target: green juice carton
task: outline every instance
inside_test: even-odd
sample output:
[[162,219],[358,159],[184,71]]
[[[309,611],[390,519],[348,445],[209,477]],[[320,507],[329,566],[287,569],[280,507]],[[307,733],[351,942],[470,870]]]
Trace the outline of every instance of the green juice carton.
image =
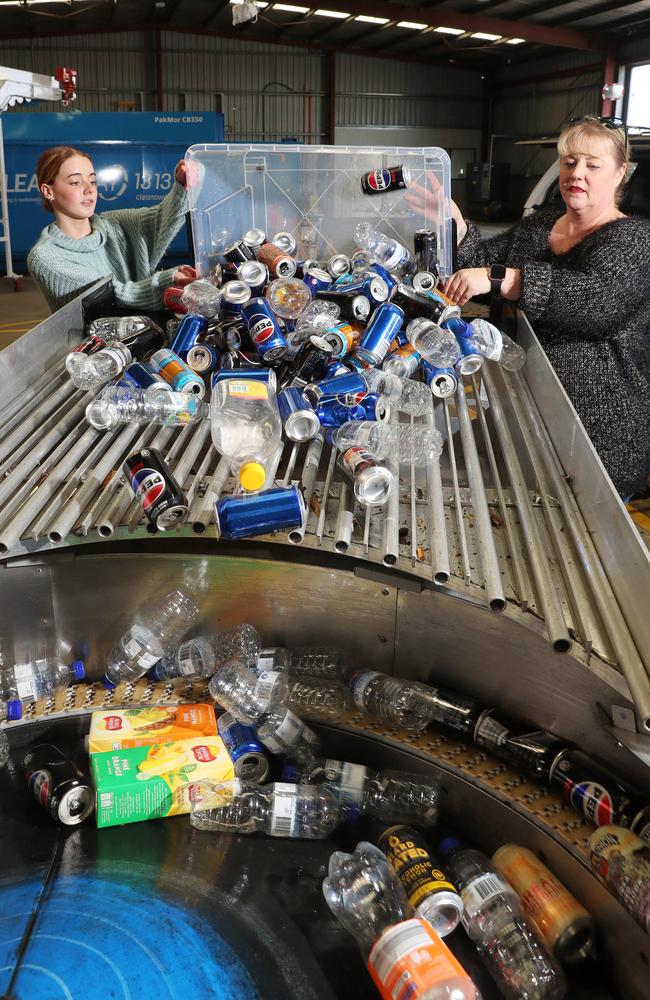
[[205,780],[217,782],[232,779],[234,775],[232,762],[220,737],[216,735],[211,737],[200,736],[169,743],[123,749],[92,754],[91,761],[97,800],[96,817],[99,828],[191,812],[190,790],[193,783]]

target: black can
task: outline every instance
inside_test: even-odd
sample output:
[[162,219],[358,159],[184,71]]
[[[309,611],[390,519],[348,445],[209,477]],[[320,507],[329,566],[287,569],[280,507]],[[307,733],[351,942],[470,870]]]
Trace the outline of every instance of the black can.
[[539,780],[546,782],[550,780],[551,768],[560,751],[566,750],[566,742],[545,731],[527,731],[521,724],[509,719],[497,711],[491,709],[482,713],[477,722],[474,734],[474,740],[478,745],[488,748],[501,758]]
[[473,737],[477,722],[483,710],[478,701],[445,689],[433,688],[430,701],[435,708],[435,714],[431,717],[433,721],[462,733],[467,736]]
[[250,260],[254,260],[255,256],[250,246],[241,240],[232,244],[223,251],[223,255],[226,260],[237,267],[243,263]]
[[443,301],[414,290],[413,288],[403,283],[399,283],[393,293],[392,302],[401,307],[408,319],[419,317],[425,317],[436,323],[440,321],[447,307]]
[[438,252],[438,246],[437,235],[435,231],[421,229],[414,232],[414,239],[415,261],[417,271],[430,272],[437,278],[439,273]]
[[316,382],[325,377],[334,356],[334,348],[320,337],[309,337],[293,376],[293,384],[299,385]]
[[564,800],[575,810],[596,826],[615,825],[632,828],[641,836],[647,837],[645,830],[648,824],[648,803],[639,799],[617,782],[613,776],[598,768],[588,756],[579,750],[565,749],[558,753],[552,764],[550,775],[551,787],[559,789]]
[[357,292],[347,292],[344,285],[339,289],[318,291],[314,297],[316,299],[322,299],[337,304],[340,309],[339,319],[351,322],[367,321],[371,311],[371,303],[369,298]]
[[127,457],[123,465],[123,470],[134,494],[142,508],[150,524],[163,531],[183,520],[189,509],[185,496],[161,453],[155,449],[142,449]]
[[395,190],[407,188],[411,180],[409,167],[402,165],[392,167],[373,170],[363,176],[361,180],[361,186],[364,193],[371,195],[385,193]]
[[49,744],[41,744],[31,749],[24,757],[23,764],[26,779],[29,790],[36,800],[50,815],[57,822],[71,826],[81,823],[92,813],[95,807],[95,797],[93,789],[83,772],[56,746]]

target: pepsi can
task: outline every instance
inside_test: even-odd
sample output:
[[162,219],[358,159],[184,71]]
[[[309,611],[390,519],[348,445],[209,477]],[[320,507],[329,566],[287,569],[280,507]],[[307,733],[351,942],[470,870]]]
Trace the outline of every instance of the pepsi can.
[[304,442],[314,437],[320,428],[320,422],[313,408],[307,400],[301,388],[296,386],[289,386],[281,390],[277,396],[277,403],[286,436],[291,440],[297,442]]
[[296,240],[290,232],[282,231],[277,233],[271,238],[270,243],[279,248],[284,253],[293,256],[297,248]]
[[220,355],[216,348],[212,345],[207,343],[202,343],[194,346],[188,351],[187,358],[187,362],[189,367],[198,374],[203,375],[214,371],[217,369],[220,359]]
[[392,341],[403,325],[405,316],[403,310],[398,306],[392,303],[383,303],[375,311],[355,349],[355,353],[358,357],[372,365],[380,365],[388,352]]
[[160,530],[166,530],[185,518],[189,508],[185,497],[171,470],[160,452],[155,449],[142,449],[127,457],[123,465],[123,471],[136,498],[151,525]]
[[306,513],[306,507],[300,490],[295,486],[285,488],[279,487],[252,494],[221,497],[215,504],[217,530],[223,539],[236,539],[256,536],[294,527],[301,527]]
[[205,317],[188,313],[183,318],[176,331],[173,339],[170,345],[171,350],[184,360],[187,360],[188,351],[194,346],[202,335],[207,331],[208,325],[208,321]]
[[251,367],[243,365],[235,369],[221,369],[213,373],[211,377],[211,387],[213,388],[219,382],[229,378],[245,378],[249,380],[255,380],[271,386],[275,391],[277,384],[277,376],[273,369],[266,367]]
[[251,298],[251,288],[241,280],[233,280],[227,282],[222,288],[222,295],[221,312],[223,316],[237,317],[241,314],[242,306],[248,302]]
[[361,186],[364,193],[371,195],[385,193],[396,190],[407,188],[411,182],[410,170],[405,164],[392,167],[373,170],[361,177]]
[[255,730],[238,722],[230,713],[225,712],[217,718],[217,729],[233,765],[235,775],[237,779],[258,783],[264,782],[268,776],[270,768],[270,763],[267,751],[257,738]]
[[559,789],[564,800],[575,810],[597,827],[612,824],[634,828],[638,832],[642,825],[640,821],[644,813],[647,824],[647,801],[639,799],[618,783],[612,775],[599,770],[584,752],[563,747],[553,760],[547,780],[552,788]]
[[278,323],[277,319],[268,302],[265,298],[255,297],[242,307],[241,312],[247,326],[251,340],[262,357],[270,361],[283,355],[287,347],[287,343]]
[[254,228],[247,231],[242,237],[242,242],[254,250],[263,245],[266,241],[266,235],[262,229]]
[[169,349],[162,349],[154,353],[149,362],[154,372],[158,374],[168,383],[174,391],[195,394],[202,398],[205,393],[205,385],[203,381],[185,362]]
[[314,298],[318,292],[325,291],[331,287],[332,283],[332,278],[328,272],[320,268],[311,268],[305,272],[303,279],[304,283],[309,289]]
[[364,270],[363,275],[364,278],[380,277],[386,285],[388,290],[388,294],[387,298],[391,298],[395,289],[400,282],[388,269],[376,262],[372,262],[369,267]]
[[447,398],[455,395],[458,383],[458,378],[456,372],[450,368],[439,368],[435,367],[425,360],[422,360],[422,369],[426,383],[430,388],[433,395],[438,398]]
[[307,385],[304,390],[306,398],[315,406],[320,400],[326,397],[333,397],[340,401],[348,403],[354,403],[367,394],[368,390],[367,382],[363,376],[355,372],[347,372],[347,373],[324,379],[318,382]]
[[237,270],[237,278],[250,288],[252,297],[262,296],[268,283],[268,270],[265,265],[256,260],[251,260],[242,264]]

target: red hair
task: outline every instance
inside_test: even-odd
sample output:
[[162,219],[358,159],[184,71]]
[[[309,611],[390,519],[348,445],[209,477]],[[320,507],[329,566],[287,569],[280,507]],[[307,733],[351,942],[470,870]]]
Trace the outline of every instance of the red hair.
[[41,188],[42,184],[52,185],[56,179],[60,169],[64,162],[73,156],[81,156],[91,160],[88,154],[75,148],[67,146],[56,146],[44,151],[39,157],[36,166],[37,182],[45,211],[54,212],[51,202],[42,194]]

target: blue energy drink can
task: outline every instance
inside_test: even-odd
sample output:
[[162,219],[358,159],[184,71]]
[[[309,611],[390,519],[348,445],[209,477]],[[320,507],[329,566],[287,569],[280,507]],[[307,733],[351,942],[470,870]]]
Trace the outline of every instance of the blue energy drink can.
[[430,388],[433,395],[438,398],[446,398],[454,396],[457,388],[458,380],[456,372],[450,368],[438,368],[423,360],[422,363],[422,369],[426,383]]
[[169,348],[183,360],[187,360],[187,355],[189,351],[198,341],[200,336],[206,332],[208,327],[208,319],[202,316],[187,313],[182,319],[176,330],[174,337]]
[[134,362],[125,368],[120,377],[112,384],[123,387],[149,389],[153,386],[163,391],[173,391],[172,387],[156,373],[151,368],[148,364],[140,362]]
[[250,337],[259,354],[268,361],[281,356],[287,350],[287,343],[276,318],[266,298],[256,297],[241,307],[241,313],[246,323]]
[[310,402],[315,405],[327,397],[332,397],[341,402],[349,401],[351,396],[355,401],[367,393],[368,387],[365,378],[357,372],[346,372],[346,373],[329,378],[307,385],[304,390],[305,395]]
[[217,729],[231,760],[233,764],[235,776],[239,779],[259,783],[264,782],[268,776],[270,768],[270,763],[267,751],[256,737],[255,730],[238,722],[230,713],[226,712],[217,718]]
[[462,338],[467,339],[472,337],[473,331],[470,324],[461,318],[459,317],[449,317],[441,322],[440,326],[450,331],[458,338]]
[[169,349],[160,349],[152,355],[149,362],[154,372],[158,374],[168,383],[174,391],[197,395],[202,398],[205,393],[205,383],[185,362]]
[[290,386],[281,390],[277,396],[277,402],[285,433],[288,438],[296,442],[303,442],[312,439],[320,429],[320,422],[313,408],[307,400],[301,388],[294,386]]
[[373,365],[380,365],[388,352],[395,336],[401,329],[404,323],[405,316],[403,311],[399,306],[385,302],[377,308],[368,324],[357,345],[354,352],[361,360]]
[[482,366],[484,360],[482,355],[472,346],[471,341],[461,336],[456,338],[458,344],[460,348],[461,354],[454,367],[462,375],[471,375],[478,371]]
[[329,272],[321,268],[314,267],[305,272],[303,279],[304,284],[308,287],[313,298],[317,292],[324,291],[330,288],[333,280]]
[[237,539],[256,536],[290,528],[302,526],[307,509],[300,491],[295,485],[287,488],[279,487],[248,495],[241,494],[222,497],[215,503],[217,530],[223,539]]
[[235,369],[220,369],[212,374],[211,379],[211,388],[214,388],[217,383],[228,378],[244,378],[257,380],[269,385],[275,390],[277,386],[277,378],[274,370],[267,367],[252,367],[242,366]]
[[[365,420],[369,419],[363,406],[357,404],[347,405],[335,397],[330,396],[320,400],[316,408],[316,414],[322,427],[326,429],[334,429],[349,421],[356,420]],[[326,435],[329,442],[331,443],[331,435]]]

